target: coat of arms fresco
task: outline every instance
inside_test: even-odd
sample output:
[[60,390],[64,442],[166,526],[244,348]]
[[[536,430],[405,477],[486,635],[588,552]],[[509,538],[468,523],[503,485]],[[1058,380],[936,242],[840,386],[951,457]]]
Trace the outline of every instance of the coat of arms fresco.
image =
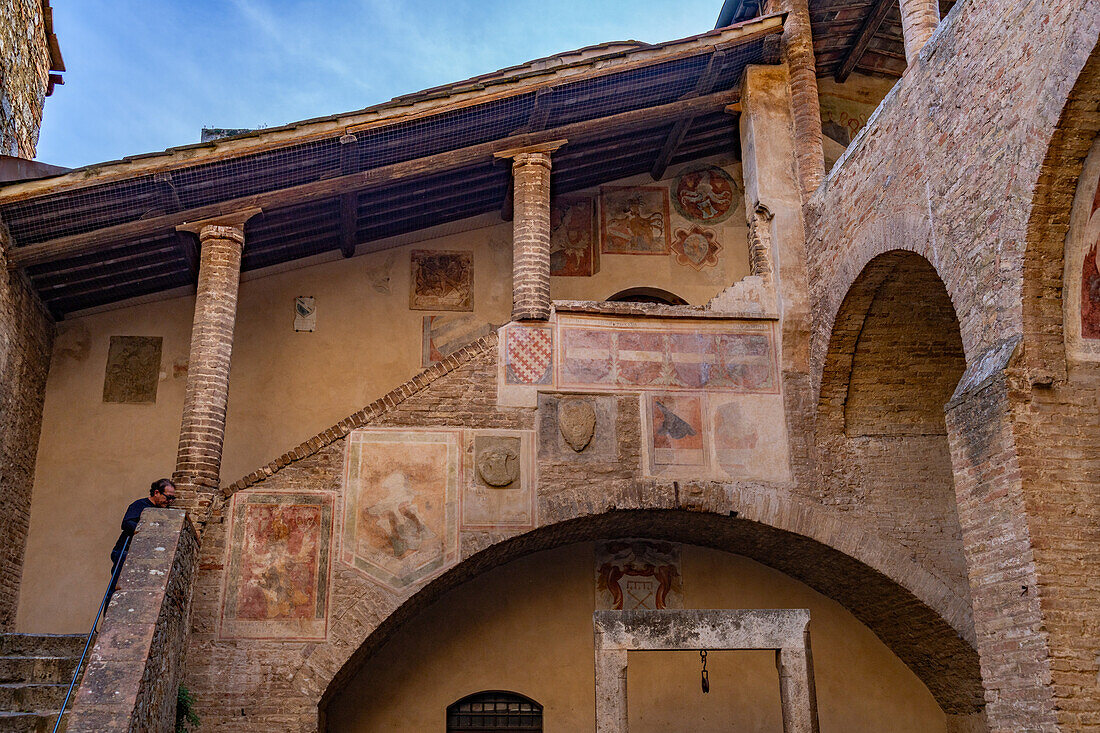
[[678,212],[687,219],[704,224],[716,224],[728,218],[742,198],[740,187],[726,171],[718,167],[708,165],[689,170],[679,176],[674,186],[672,200]]
[[683,607],[683,587],[680,566],[680,546],[674,543],[637,539],[623,539],[598,543],[596,547],[596,577],[597,587],[596,608],[614,610],[657,610]]
[[462,433],[454,430],[408,431],[378,429],[356,431],[349,435],[346,469],[344,519],[342,535],[341,560],[388,587],[399,590],[453,564],[457,554],[457,525],[456,510],[462,458]]

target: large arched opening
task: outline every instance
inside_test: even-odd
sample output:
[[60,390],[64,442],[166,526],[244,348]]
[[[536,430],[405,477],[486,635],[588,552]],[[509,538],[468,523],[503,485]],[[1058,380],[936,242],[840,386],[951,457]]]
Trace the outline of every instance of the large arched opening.
[[917,253],[895,250],[873,258],[853,283],[835,319],[821,381],[817,427],[822,502],[857,515],[906,547],[917,561],[944,579],[958,594],[969,598],[966,570],[944,414],[944,409],[966,367],[958,320],[949,295],[932,265]]
[[[559,729],[591,729],[593,684],[591,618],[596,580],[592,546],[602,540],[635,536],[683,544],[684,607],[809,607],[820,621],[814,642],[819,688],[841,729],[876,730],[873,721],[909,716],[918,730],[942,730],[944,715],[968,715],[979,708],[981,692],[976,653],[955,628],[901,585],[856,559],[813,539],[740,517],[681,510],[629,510],[584,517],[546,527],[483,549],[411,597],[360,644],[329,684],[320,702],[322,730],[374,730],[411,711],[437,727],[447,703],[481,689],[510,689],[546,705],[546,725]],[[688,698],[661,687],[657,678],[689,679],[698,686],[698,660],[672,656],[631,665],[638,677],[631,693],[631,705],[652,724]],[[726,699],[750,719],[765,721],[779,710],[755,687],[776,674],[773,662],[748,656],[720,661],[745,696]],[[759,674],[735,676],[734,669],[755,669]],[[850,671],[853,664],[861,669],[857,681]],[[884,547],[872,547],[874,554],[887,554]],[[559,606],[568,623],[557,616]]]

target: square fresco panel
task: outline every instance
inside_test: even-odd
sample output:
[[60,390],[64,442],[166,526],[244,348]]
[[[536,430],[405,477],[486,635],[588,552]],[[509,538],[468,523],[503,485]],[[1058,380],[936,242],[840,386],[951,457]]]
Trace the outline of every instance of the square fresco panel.
[[162,337],[125,336],[111,336],[103,389],[103,402],[114,403],[155,403],[158,389],[162,350]]
[[473,256],[471,252],[459,251],[443,251],[413,250],[411,254],[410,309],[419,310],[473,311]]
[[609,186],[600,188],[601,236],[601,249],[604,254],[643,254],[662,255],[669,253],[671,242],[670,232],[669,195],[666,187],[621,187]]
[[671,394],[646,394],[647,421],[650,461],[655,472],[662,467],[675,466],[703,466],[706,462],[706,452],[703,396],[681,393]]
[[599,249],[597,242],[595,212],[595,201],[592,197],[556,196],[551,203],[550,276],[590,276],[599,271]]
[[535,496],[533,476],[534,460],[534,433],[530,431],[480,431],[466,434],[467,475],[462,493],[460,528],[465,529],[498,530],[516,529],[520,530],[533,528],[535,523]]
[[596,543],[595,552],[596,586],[596,608],[611,610],[654,610],[683,608],[683,589],[680,545],[676,543],[638,539],[622,539]]
[[282,639],[300,641],[325,639],[327,632],[331,542],[333,534],[334,495],[318,493],[262,493],[240,492],[234,495],[231,505],[228,550],[219,636],[225,638]]
[[387,587],[399,590],[429,577],[451,565],[457,557],[457,510],[459,482],[462,472],[462,436],[459,430],[402,430],[368,429],[349,434],[345,472],[344,518],[340,560]]

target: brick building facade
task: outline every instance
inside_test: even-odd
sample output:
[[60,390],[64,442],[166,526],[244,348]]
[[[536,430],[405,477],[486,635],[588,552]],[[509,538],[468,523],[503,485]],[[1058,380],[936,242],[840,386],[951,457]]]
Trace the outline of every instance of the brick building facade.
[[[684,657],[630,669],[630,720],[596,723],[590,617],[595,608],[810,608],[816,705],[797,730],[1080,731],[1100,729],[1100,583],[1094,546],[1100,537],[1100,273],[1097,268],[1100,227],[1100,9],[1078,2],[728,1],[717,30],[660,45],[608,43],[353,112],[0,188],[9,288],[0,292],[0,377],[11,388],[0,435],[4,497],[31,518],[5,535],[4,597],[18,631],[76,632],[72,618],[50,604],[60,584],[91,604],[97,561],[62,569],[53,555],[100,552],[114,532],[73,536],[62,498],[79,466],[110,517],[142,476],[173,473],[188,511],[147,517],[77,696],[69,730],[162,728],[177,683],[192,690],[204,726],[219,730],[461,730],[461,702],[508,689],[537,707],[546,729],[657,730],[676,724],[707,731],[718,720],[767,727],[768,698],[791,680],[714,669],[721,686],[703,704],[675,686]],[[745,701],[731,697],[737,678],[755,692]]]

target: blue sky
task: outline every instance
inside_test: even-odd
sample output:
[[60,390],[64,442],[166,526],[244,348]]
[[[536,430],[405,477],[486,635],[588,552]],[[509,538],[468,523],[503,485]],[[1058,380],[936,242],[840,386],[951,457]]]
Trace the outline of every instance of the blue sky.
[[358,109],[408,93],[563,51],[609,40],[665,41],[713,29],[722,0],[391,0],[53,0],[54,24],[68,72],[46,103],[37,159],[53,164],[74,167],[196,142],[202,127],[246,128],[278,125],[302,119]]

